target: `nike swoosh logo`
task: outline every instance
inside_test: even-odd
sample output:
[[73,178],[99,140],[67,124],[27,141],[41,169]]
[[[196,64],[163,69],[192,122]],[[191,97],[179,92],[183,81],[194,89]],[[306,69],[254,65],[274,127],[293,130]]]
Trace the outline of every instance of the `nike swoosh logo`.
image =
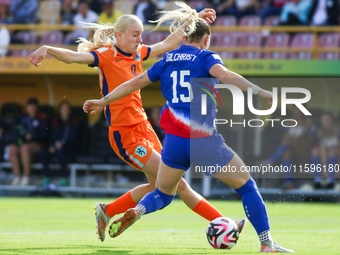
[[118,62],[122,60],[123,59],[118,59],[120,60],[116,59],[116,62]]

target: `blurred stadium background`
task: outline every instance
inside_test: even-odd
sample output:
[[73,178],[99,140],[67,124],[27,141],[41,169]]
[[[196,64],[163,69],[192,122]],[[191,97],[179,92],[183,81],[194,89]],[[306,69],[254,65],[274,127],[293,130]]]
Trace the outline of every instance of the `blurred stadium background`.
[[[0,135],[0,195],[7,196],[50,195],[75,196],[97,196],[120,195],[145,180],[142,174],[135,171],[121,161],[111,149],[107,137],[107,127],[102,115],[90,116],[83,113],[82,104],[87,99],[100,97],[97,70],[76,64],[68,65],[48,57],[38,69],[29,63],[28,55],[43,44],[59,46],[75,50],[74,35],[79,29],[76,18],[84,12],[86,16],[95,13],[93,21],[101,20],[102,12],[107,12],[106,17],[127,13],[147,14],[137,7],[145,1],[124,1],[91,0],[82,1],[34,0],[0,0],[0,110]],[[264,88],[291,86],[300,86],[310,89],[313,98],[308,105],[313,114],[313,125],[320,127],[320,117],[324,111],[330,111],[335,118],[334,126],[338,125],[340,108],[339,94],[340,56],[339,0],[327,0],[327,9],[322,0],[280,1],[273,0],[269,1],[260,0],[246,1],[229,1],[186,1],[190,6],[199,10],[209,6],[217,9],[217,21],[211,26],[212,32],[210,50],[218,52],[222,57],[227,68],[244,76]],[[71,115],[77,125],[76,145],[69,157],[67,180],[60,185],[60,163],[55,155],[49,158],[48,167],[50,173],[50,182],[55,185],[45,186],[42,161],[38,157],[34,157],[31,167],[30,179],[28,185],[11,185],[14,176],[8,154],[8,142],[5,138],[13,128],[14,120],[26,111],[26,101],[33,97],[39,100],[39,111],[50,131],[57,114],[57,106],[66,99],[71,105]],[[250,165],[260,164],[270,157],[279,145],[283,143],[284,131],[281,127],[269,129],[267,125],[257,129],[233,127],[224,131],[226,142]],[[314,190],[312,173],[304,173],[295,180],[293,186],[283,187],[283,178],[272,178],[266,179],[254,176],[261,190],[266,199],[303,201],[307,199],[337,201],[340,190],[337,178],[332,188]],[[234,198],[233,191],[215,180],[203,178],[193,179],[187,174],[187,179],[196,190],[207,197]],[[154,84],[142,90],[143,105],[157,129],[157,109],[165,104],[159,88],[159,84]],[[142,43],[149,44],[157,43],[170,35],[165,26],[156,31],[152,31],[153,27],[146,21],[151,18],[144,15],[145,30]],[[146,1],[150,9],[159,10],[176,8],[175,1]],[[293,4],[298,12],[284,14],[285,4]],[[150,59],[143,63],[146,71],[158,59]],[[297,164],[310,163],[310,158],[298,159]],[[45,142],[47,147],[53,134],[50,133]],[[247,112],[246,119],[255,117]],[[300,6],[301,2],[306,2],[307,7]],[[231,107],[231,100],[225,103]],[[302,12],[306,17],[300,17]]]

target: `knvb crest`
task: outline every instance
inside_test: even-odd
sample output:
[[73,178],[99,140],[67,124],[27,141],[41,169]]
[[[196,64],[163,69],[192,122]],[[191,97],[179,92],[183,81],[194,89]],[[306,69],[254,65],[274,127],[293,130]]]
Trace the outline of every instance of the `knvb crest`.
[[138,156],[143,157],[147,155],[147,151],[146,148],[145,148],[142,146],[138,146],[135,150],[135,152]]
[[140,53],[138,52],[134,58],[134,60],[140,61]]

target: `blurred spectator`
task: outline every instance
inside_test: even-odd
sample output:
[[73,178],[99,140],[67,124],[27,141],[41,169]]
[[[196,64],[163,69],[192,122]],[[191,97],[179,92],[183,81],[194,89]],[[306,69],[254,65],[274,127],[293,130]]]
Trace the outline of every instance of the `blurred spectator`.
[[95,12],[95,13],[99,15],[100,14],[102,10],[101,7],[101,1],[99,0],[85,0],[85,1],[88,5],[90,9],[91,10]]
[[[313,124],[311,119],[307,119],[297,107],[294,107],[292,117],[298,124],[294,127],[285,128],[285,134],[284,132],[283,142],[277,149],[266,163],[268,163],[272,165],[278,163],[283,165],[287,169],[291,169],[292,162],[296,163],[296,162],[300,163],[301,161],[305,162],[309,162],[310,154],[310,148],[313,141],[313,137],[315,132],[315,128]],[[291,189],[295,188],[292,176],[292,172],[285,172],[285,181],[282,187],[284,189]]]
[[19,121],[18,120],[21,115],[21,109],[19,105],[14,103],[7,103],[2,105],[1,109],[0,124],[1,134],[0,141],[4,146],[8,145],[12,143],[17,143],[19,139],[19,132],[15,125],[17,125]]
[[150,114],[150,118],[149,121],[153,128],[156,134],[161,142],[162,143],[165,136],[165,134],[164,130],[161,129],[160,124],[160,117],[161,107],[156,106],[154,107],[153,107]]
[[76,14],[77,13],[73,7],[73,0],[64,0],[62,9],[61,14],[61,19],[60,23],[64,25],[73,25],[73,21],[74,17]]
[[[18,142],[9,144],[9,160],[12,166],[13,171],[15,175],[14,180],[12,184],[17,186],[19,183],[23,186],[27,185],[29,182],[30,169],[30,165],[32,160],[32,156],[38,154],[42,150],[43,146],[46,141],[46,127],[43,120],[38,113],[38,101],[34,98],[30,98],[28,101],[26,106],[27,114],[21,117],[18,124],[19,136]],[[21,163],[23,168],[24,174],[20,182],[20,163],[19,156],[20,154]]]
[[[13,20],[11,16],[10,15],[10,10],[11,0],[0,0],[0,25],[3,24],[12,24],[13,22]],[[7,47],[10,43],[10,37],[11,39],[10,31],[7,30],[7,28],[1,27],[0,28],[0,39],[1,37],[0,44],[0,57],[2,57],[6,56],[7,52]]]
[[337,0],[314,0],[311,8],[308,15],[308,21],[309,21],[311,25],[319,26],[338,25],[339,25],[339,1]]
[[258,11],[258,15],[262,18],[261,19],[263,23],[267,17],[268,18],[270,16],[279,16],[281,12],[283,5],[289,1],[290,0],[265,0],[263,4],[263,7]]
[[[70,158],[73,154],[77,143],[76,142],[77,126],[75,121],[71,119],[71,107],[70,103],[66,101],[62,101],[59,105],[58,110],[58,114],[57,118],[54,122],[52,128],[52,134],[49,152],[56,155],[61,168],[61,178],[59,186],[66,186],[68,182],[67,166],[69,162]],[[47,172],[46,177],[48,178],[50,177]]]
[[217,14],[217,15],[221,15],[223,13],[219,12],[224,10],[224,9],[229,7],[230,6],[226,6],[226,4],[227,0],[207,0],[209,6],[210,4],[210,7],[214,8]]
[[[89,9],[87,2],[80,2],[78,6],[77,13],[74,17],[73,21],[75,26],[82,27],[85,25],[82,23],[92,23],[97,22],[98,18],[98,16],[96,13]],[[89,30],[84,29],[80,29],[73,32],[72,32],[66,37],[65,42],[67,44],[74,44],[78,37],[88,38],[89,34]]]
[[0,0],[0,24],[11,24],[13,23],[13,19],[11,15],[10,14],[10,10],[11,0]]
[[13,22],[16,24],[33,24],[37,22],[38,18],[38,10],[39,6],[37,0],[12,0],[12,3],[10,7],[11,12],[13,16]]
[[135,5],[134,10],[134,14],[139,17],[143,24],[149,24],[148,20],[156,20],[157,18],[155,14],[156,8],[155,4],[150,0],[139,0],[137,4]]
[[5,57],[7,53],[7,47],[9,46],[11,39],[11,37],[10,32],[6,29],[8,28],[0,27],[0,39],[1,37],[0,44],[0,57]]
[[233,15],[237,17],[239,19],[244,16],[247,15],[252,15],[256,14],[256,10],[258,1],[256,0],[228,0],[226,1],[221,1],[217,5],[217,1],[211,1],[214,5],[216,9],[215,9],[218,15]]
[[122,14],[119,10],[114,9],[112,0],[104,0],[101,6],[102,7],[102,11],[99,16],[98,22],[105,23],[115,23],[116,21]]
[[312,0],[294,0],[290,2],[285,3],[282,9],[280,16],[280,25],[284,25],[288,26],[293,25],[307,25],[309,12],[312,6]]
[[321,183],[322,173],[326,173],[327,177],[328,177],[326,186],[323,188],[329,189],[333,189],[335,185],[334,184],[335,172],[336,166],[339,161],[339,138],[340,133],[339,126],[335,124],[335,120],[333,116],[330,112],[325,112],[327,113],[322,114],[320,120],[320,127],[317,132],[317,138],[320,145],[312,151],[312,158],[311,163],[314,164],[315,168],[321,171],[315,171],[314,186],[315,189],[319,189],[322,188]]

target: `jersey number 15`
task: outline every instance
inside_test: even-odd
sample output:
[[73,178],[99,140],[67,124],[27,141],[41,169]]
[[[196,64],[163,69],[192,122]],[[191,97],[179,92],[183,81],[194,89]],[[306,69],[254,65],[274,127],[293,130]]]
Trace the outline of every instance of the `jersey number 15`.
[[[191,102],[191,101],[193,98],[193,94],[191,85],[189,82],[185,82],[184,79],[185,76],[189,76],[190,78],[190,71],[188,70],[181,70],[180,73],[179,81],[180,79],[179,85],[184,88],[187,88],[189,96],[184,96],[186,95],[182,94],[179,95],[182,102]],[[172,103],[179,103],[179,99],[177,96],[177,87],[178,77],[178,73],[177,71],[173,71],[170,76],[173,80],[173,87],[172,85],[173,90],[173,94]]]

